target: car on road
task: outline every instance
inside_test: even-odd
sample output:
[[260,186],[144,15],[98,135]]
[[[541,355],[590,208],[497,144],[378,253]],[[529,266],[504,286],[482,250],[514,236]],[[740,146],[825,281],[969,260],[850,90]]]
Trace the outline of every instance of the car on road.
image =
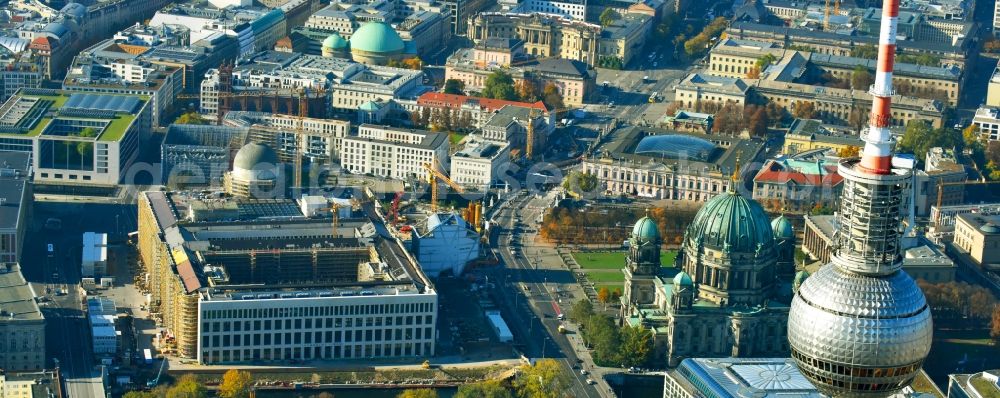
[[593,379],[589,378],[587,378],[586,381],[587,384],[592,385],[596,384],[596,383]]
[[587,375],[590,373],[585,369],[581,369],[580,372],[581,375]]

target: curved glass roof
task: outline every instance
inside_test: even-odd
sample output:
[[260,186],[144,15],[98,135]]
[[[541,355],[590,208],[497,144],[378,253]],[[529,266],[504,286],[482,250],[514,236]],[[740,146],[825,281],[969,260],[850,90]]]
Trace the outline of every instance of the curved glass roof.
[[708,159],[716,145],[706,140],[690,136],[684,135],[668,134],[670,135],[658,135],[645,137],[640,140],[635,149],[634,153],[638,155],[643,155],[705,161]]

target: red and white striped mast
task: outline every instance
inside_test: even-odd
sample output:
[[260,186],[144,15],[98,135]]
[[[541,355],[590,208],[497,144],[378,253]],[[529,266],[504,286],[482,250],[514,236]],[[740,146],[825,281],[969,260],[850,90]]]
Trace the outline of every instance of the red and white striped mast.
[[860,164],[867,172],[877,174],[889,174],[891,169],[892,143],[889,127],[891,123],[891,97],[893,93],[892,76],[896,46],[896,37],[899,6],[899,0],[884,0],[883,2],[876,75],[875,82],[870,89],[869,93],[873,96],[873,103],[868,130],[861,136],[865,143]]

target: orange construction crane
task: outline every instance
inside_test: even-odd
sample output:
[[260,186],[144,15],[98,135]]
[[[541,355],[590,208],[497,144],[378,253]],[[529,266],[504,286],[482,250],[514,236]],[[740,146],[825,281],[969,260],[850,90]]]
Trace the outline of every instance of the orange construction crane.
[[433,212],[437,212],[438,206],[438,193],[437,180],[441,180],[461,194],[465,192],[463,187],[456,183],[443,173],[439,171],[431,164],[424,164],[423,167],[429,173],[428,177],[432,194],[431,203]]

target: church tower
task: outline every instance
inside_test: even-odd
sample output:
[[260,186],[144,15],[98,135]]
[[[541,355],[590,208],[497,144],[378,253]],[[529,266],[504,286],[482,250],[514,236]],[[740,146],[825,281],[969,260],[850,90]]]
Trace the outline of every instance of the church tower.
[[654,280],[660,271],[660,246],[662,242],[657,225],[654,220],[646,216],[636,221],[629,239],[629,253],[626,260],[624,289],[622,299],[622,309],[623,315],[628,313],[633,305],[652,304],[655,297]]

